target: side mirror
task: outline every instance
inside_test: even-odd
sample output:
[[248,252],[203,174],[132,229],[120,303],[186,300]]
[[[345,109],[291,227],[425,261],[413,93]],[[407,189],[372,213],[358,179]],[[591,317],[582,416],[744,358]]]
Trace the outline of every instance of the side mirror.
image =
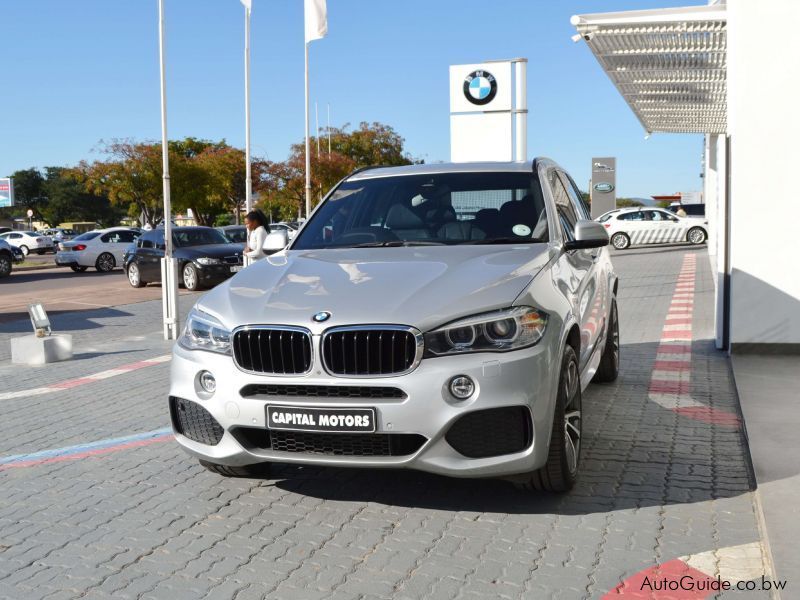
[[579,220],[576,225],[574,233],[575,239],[565,243],[565,250],[570,250],[596,248],[602,247],[609,244],[609,237],[603,224],[594,221],[584,220]]
[[286,232],[282,230],[278,230],[268,234],[265,239],[263,246],[263,249],[266,254],[272,254],[285,248],[289,241]]

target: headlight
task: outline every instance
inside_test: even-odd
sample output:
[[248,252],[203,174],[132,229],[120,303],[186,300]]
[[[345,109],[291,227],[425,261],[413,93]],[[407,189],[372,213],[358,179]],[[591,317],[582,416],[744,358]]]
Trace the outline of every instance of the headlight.
[[221,264],[222,260],[217,258],[205,257],[196,258],[196,262],[201,265],[208,265]]
[[230,332],[215,318],[196,309],[192,309],[188,315],[185,328],[178,342],[184,348],[190,350],[204,350],[227,355],[231,354]]
[[426,357],[485,351],[503,351],[514,350],[534,345],[543,337],[548,316],[542,311],[526,306],[521,306],[492,312],[480,314],[457,321],[425,334]]

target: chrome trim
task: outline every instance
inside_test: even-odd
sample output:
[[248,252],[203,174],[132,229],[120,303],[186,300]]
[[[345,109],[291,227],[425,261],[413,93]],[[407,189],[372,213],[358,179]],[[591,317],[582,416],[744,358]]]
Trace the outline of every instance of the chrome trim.
[[[241,371],[248,374],[261,376],[280,377],[296,377],[308,375],[314,369],[315,359],[313,337],[310,330],[304,327],[284,325],[245,325],[234,328],[231,332],[231,356],[236,367]],[[268,330],[289,331],[304,334],[308,338],[310,354],[309,367],[306,371],[295,373],[274,373],[259,371],[253,371],[245,369],[238,363],[234,346],[234,338],[237,333],[243,331],[251,331],[254,330]]]
[[[340,326],[329,328],[323,332],[320,342],[320,361],[326,373],[334,377],[358,379],[369,379],[395,377],[405,375],[415,370],[419,365],[422,360],[424,353],[424,336],[421,331],[411,326],[397,325],[372,324],[370,325],[362,325]],[[413,362],[409,368],[404,371],[385,374],[351,375],[345,374],[339,374],[331,371],[326,363],[325,359],[324,346],[327,336],[332,333],[352,331],[374,331],[377,330],[387,330],[408,332],[414,335],[416,342],[416,350]]]

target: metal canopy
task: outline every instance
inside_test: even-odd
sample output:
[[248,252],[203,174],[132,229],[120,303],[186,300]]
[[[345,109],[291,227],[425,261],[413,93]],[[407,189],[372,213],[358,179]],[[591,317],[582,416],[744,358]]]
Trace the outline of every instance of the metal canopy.
[[707,6],[576,15],[570,19],[605,71],[631,108],[647,132],[699,133],[726,134],[726,6],[718,4]]

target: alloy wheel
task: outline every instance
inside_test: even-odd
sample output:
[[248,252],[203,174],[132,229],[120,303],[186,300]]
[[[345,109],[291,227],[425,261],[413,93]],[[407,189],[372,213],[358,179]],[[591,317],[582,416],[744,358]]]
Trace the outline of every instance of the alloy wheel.
[[195,269],[190,265],[186,265],[188,266],[184,267],[183,274],[184,284],[187,289],[192,290],[196,289],[196,274]]
[[129,283],[134,287],[138,287],[140,280],[140,275],[138,270],[138,266],[134,263],[131,263],[128,267],[128,275]]
[[98,257],[97,262],[97,269],[103,272],[108,272],[114,269],[114,260],[112,255],[108,253],[103,253]]
[[694,245],[700,244],[704,241],[705,237],[703,231],[698,228],[694,228],[689,233],[689,241]]
[[619,367],[620,346],[619,339],[619,329],[618,316],[616,302],[612,303],[611,326],[611,331],[612,353],[615,370]]
[[0,256],[0,277],[5,277],[11,274],[12,268],[12,264],[11,259],[6,256]]
[[27,246],[23,245],[21,246],[20,247],[20,251],[21,250],[24,256],[26,256],[29,254],[29,250]]
[[615,234],[612,238],[611,242],[615,249],[625,249],[629,245],[629,241],[627,237],[623,234]]
[[576,361],[572,360],[568,363],[563,379],[565,403],[564,418],[564,427],[565,433],[564,438],[567,467],[572,474],[577,472],[581,440],[581,401],[579,377]]

